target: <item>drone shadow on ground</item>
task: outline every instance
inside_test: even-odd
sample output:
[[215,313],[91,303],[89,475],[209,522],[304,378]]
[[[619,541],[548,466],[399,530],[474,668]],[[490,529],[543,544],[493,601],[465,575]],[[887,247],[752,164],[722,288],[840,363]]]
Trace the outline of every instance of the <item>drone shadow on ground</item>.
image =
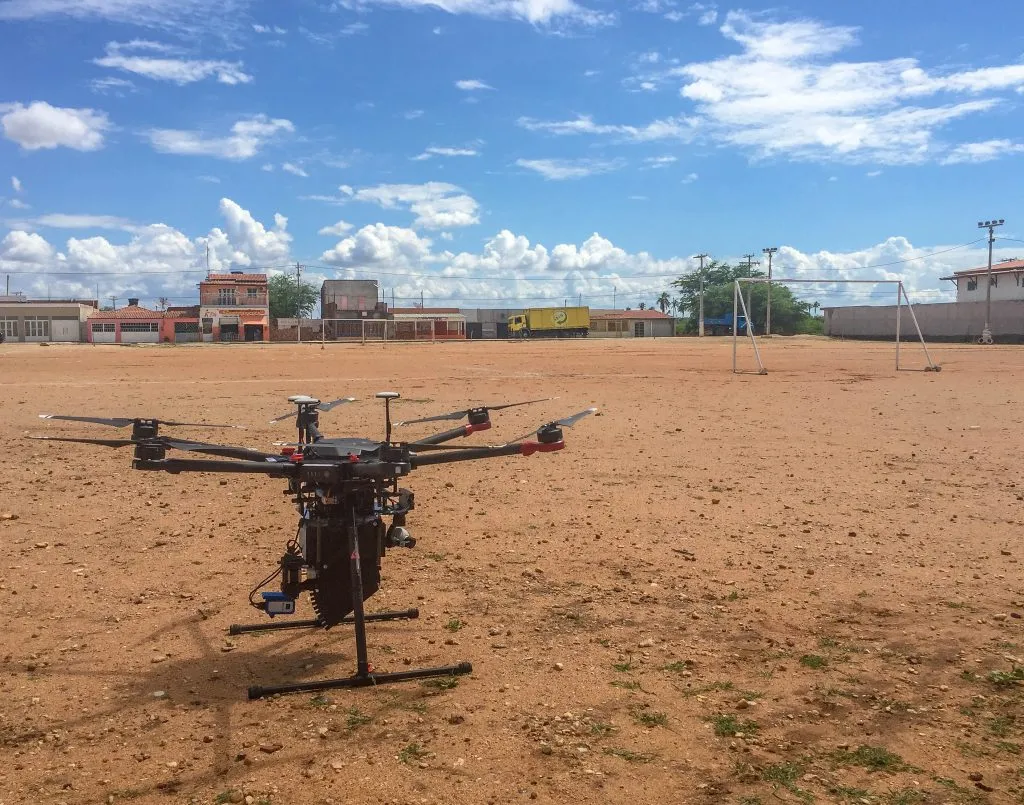
[[[114,705],[78,717],[48,721],[45,730],[33,729],[3,736],[3,744],[12,747],[38,741],[44,734],[55,730],[75,732],[95,724],[95,734],[103,735],[100,725],[113,718],[129,724],[133,714],[146,725],[160,723],[162,714],[172,718],[181,711],[212,714],[214,722],[203,729],[208,734],[201,739],[204,759],[177,770],[168,770],[164,779],[149,784],[137,782],[141,774],[136,774],[131,788],[136,794],[183,791],[219,780],[222,786],[252,773],[246,763],[239,762],[241,743],[236,739],[240,728],[234,709],[240,705],[248,709],[266,707],[264,703],[247,701],[247,684],[287,682],[347,676],[354,671],[354,646],[351,642],[351,631],[338,628],[331,631],[331,638],[351,645],[352,651],[324,651],[322,645],[311,645],[314,635],[323,635],[319,630],[297,630],[284,635],[258,632],[236,638],[238,647],[226,653],[212,643],[201,617],[191,616],[174,620],[137,642],[135,649],[150,643],[157,637],[171,633],[189,635],[196,650],[188,656],[172,657],[148,668],[132,671],[110,665],[100,667],[92,660],[46,667],[33,671],[34,676],[93,678],[109,682]],[[398,695],[378,704],[383,711],[407,705],[424,695],[417,689],[393,690]],[[264,769],[297,760],[292,753],[284,752],[277,756],[261,756],[259,766]]]

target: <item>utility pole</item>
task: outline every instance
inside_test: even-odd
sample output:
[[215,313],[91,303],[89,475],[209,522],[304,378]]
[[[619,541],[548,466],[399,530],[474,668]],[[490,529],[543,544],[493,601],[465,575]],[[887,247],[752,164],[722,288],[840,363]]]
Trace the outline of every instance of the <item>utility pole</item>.
[[995,227],[1003,225],[1004,219],[993,220],[978,222],[977,227],[988,230],[988,259],[986,279],[986,308],[985,323],[981,338],[981,344],[993,344],[993,337],[990,329],[991,313],[992,264],[993,254],[994,232]]
[[700,281],[699,292],[698,337],[704,337],[704,286],[705,282],[704,267],[704,260],[710,256],[705,253],[701,253],[694,257],[700,261],[699,276]]
[[[752,299],[752,295],[753,283],[748,283],[748,290],[746,310],[747,314],[747,326],[748,332],[753,332]],[[747,271],[747,276],[751,276],[752,267],[755,265],[760,265],[760,261],[753,260],[754,254],[746,254],[742,256],[746,259],[741,265],[746,267]]]
[[108,298],[110,298],[112,302],[112,309],[116,310],[116,303],[118,299],[118,297],[114,296],[112,296]]
[[617,290],[616,286],[613,285],[613,310],[617,310],[616,303],[616,294]]
[[425,308],[424,299],[424,293],[422,289],[421,290],[421,299],[420,306],[421,310]]
[[762,249],[762,252],[767,255],[768,263],[767,303],[766,324],[765,335],[771,336],[771,294],[772,262],[773,255],[778,251],[778,247],[767,247]]
[[6,275],[6,295],[9,296],[10,294],[10,274]]
[[296,301],[297,307],[297,343],[301,343],[301,285],[300,280],[302,267],[300,263],[296,261],[296,285],[297,297]]

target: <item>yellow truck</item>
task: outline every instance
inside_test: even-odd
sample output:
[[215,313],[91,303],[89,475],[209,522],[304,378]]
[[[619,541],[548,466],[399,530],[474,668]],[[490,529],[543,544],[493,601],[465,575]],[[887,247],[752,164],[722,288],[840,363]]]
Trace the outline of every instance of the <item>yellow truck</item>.
[[562,338],[586,337],[589,333],[590,323],[589,306],[577,307],[535,308],[526,309],[522,312],[508,317],[508,332],[510,337],[515,338],[551,337]]

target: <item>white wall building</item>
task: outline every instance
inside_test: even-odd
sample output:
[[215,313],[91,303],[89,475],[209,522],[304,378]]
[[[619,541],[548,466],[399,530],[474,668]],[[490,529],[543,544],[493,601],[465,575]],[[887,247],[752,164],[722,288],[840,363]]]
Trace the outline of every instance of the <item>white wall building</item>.
[[[1024,300],[1024,260],[1012,259],[993,264],[991,297],[992,301],[1009,301]],[[987,266],[955,272],[952,276],[940,278],[954,282],[957,289],[957,302],[977,302],[986,300],[986,284]]]

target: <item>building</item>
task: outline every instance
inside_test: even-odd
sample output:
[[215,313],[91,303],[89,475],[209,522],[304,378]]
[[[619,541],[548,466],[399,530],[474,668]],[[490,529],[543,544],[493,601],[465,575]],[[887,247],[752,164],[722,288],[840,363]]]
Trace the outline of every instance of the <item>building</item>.
[[270,327],[268,282],[266,274],[248,274],[239,270],[234,270],[227,274],[211,274],[199,284],[200,295],[199,318],[202,342],[226,341],[270,341]]
[[321,318],[329,319],[387,318],[387,307],[379,298],[379,287],[376,280],[324,280],[321,289]]
[[522,308],[506,309],[474,308],[463,308],[459,310],[466,317],[467,339],[502,339],[508,337],[508,317],[522,313]]
[[388,329],[388,340],[449,340],[466,338],[466,316],[457,308],[392,308],[388,316],[394,320],[394,329]]
[[130,298],[127,306],[118,309],[95,311],[86,324],[87,341],[96,344],[114,344],[159,343],[163,341],[173,341],[173,328],[165,331],[165,326],[168,321],[162,312],[141,307],[137,298]]
[[592,312],[589,337],[594,338],[672,337],[675,333],[675,319],[658,310],[627,310],[604,312]]
[[169,306],[164,313],[164,332],[172,334],[173,343],[194,343],[202,341],[200,319],[200,305],[191,306]]
[[[1024,300],[1024,260],[1010,259],[992,265],[991,296],[992,301],[1003,301]],[[988,272],[987,266],[954,272],[952,276],[943,277],[940,279],[954,282],[957,290],[957,302],[977,302],[986,300],[985,278]]]
[[97,300],[29,300],[21,294],[0,297],[0,331],[8,343],[81,342],[86,339],[87,333],[85,324],[90,315],[97,311],[98,304]]

